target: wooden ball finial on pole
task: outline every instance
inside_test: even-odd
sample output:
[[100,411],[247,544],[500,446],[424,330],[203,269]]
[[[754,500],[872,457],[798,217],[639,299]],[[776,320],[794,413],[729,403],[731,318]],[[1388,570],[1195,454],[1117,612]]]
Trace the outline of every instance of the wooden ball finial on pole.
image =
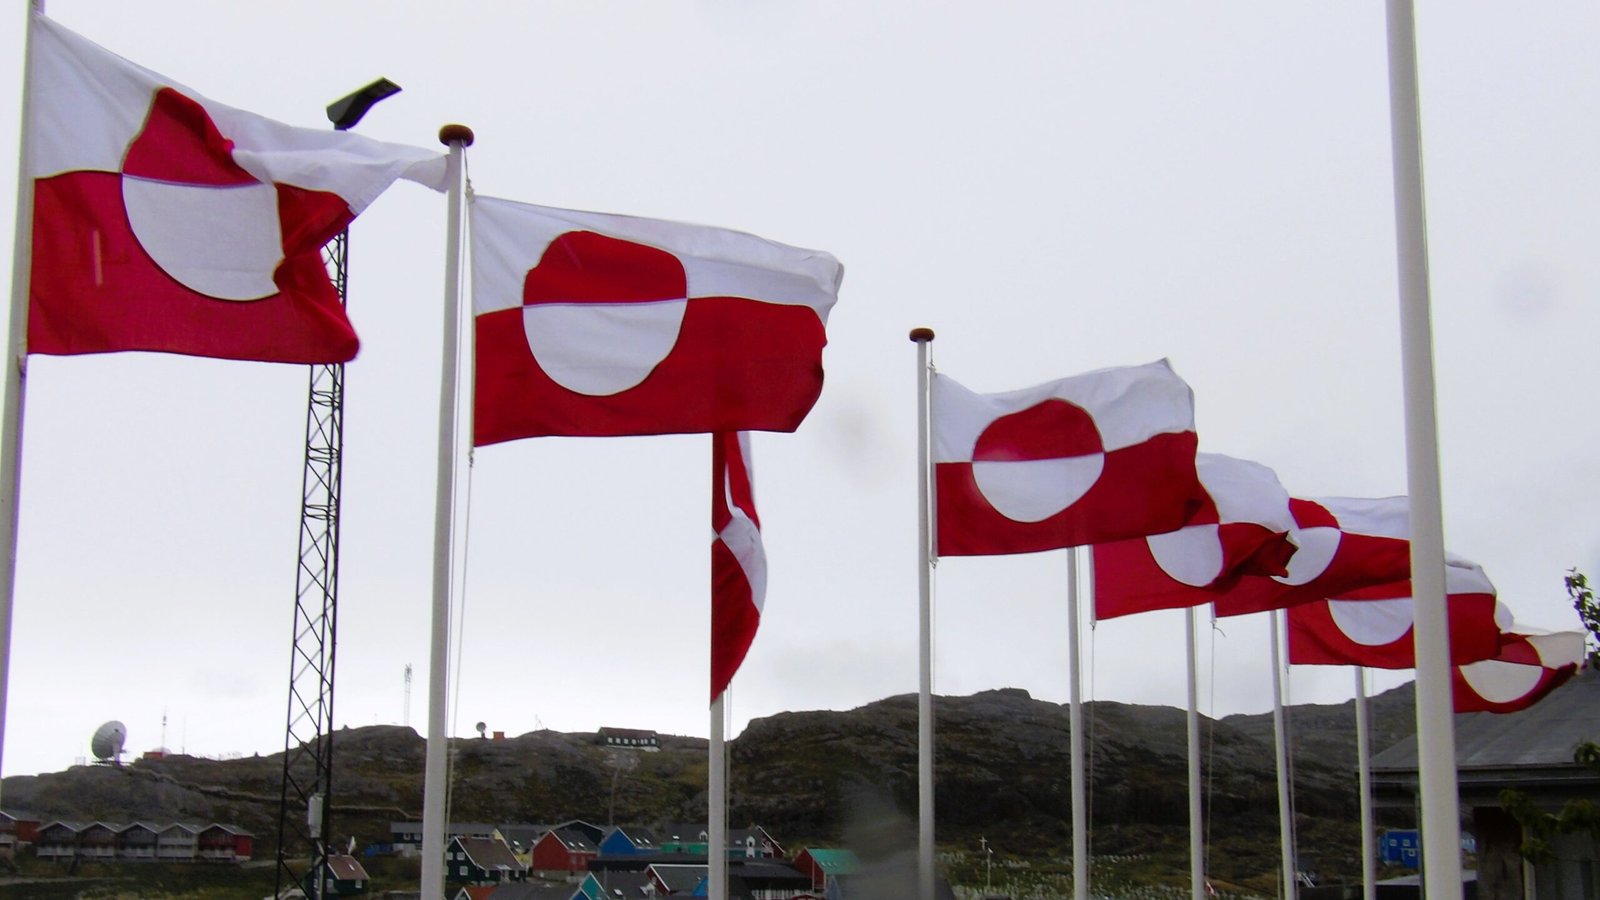
[[922,327],[912,328],[909,334],[909,339],[915,343],[924,343],[931,342],[935,337],[935,332],[930,328]]
[[440,143],[447,146],[458,144],[463,147],[469,147],[474,143],[475,137],[471,128],[461,124],[448,124],[441,127],[439,134]]

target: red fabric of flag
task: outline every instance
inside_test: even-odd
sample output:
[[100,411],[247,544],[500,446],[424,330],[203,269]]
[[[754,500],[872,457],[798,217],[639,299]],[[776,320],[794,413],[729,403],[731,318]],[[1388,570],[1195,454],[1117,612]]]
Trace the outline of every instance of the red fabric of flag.
[[1290,498],[1269,467],[1217,454],[1202,453],[1197,456],[1197,472],[1208,497],[1189,523],[1178,531],[1093,546],[1095,617],[1102,619],[1151,610],[1192,606],[1210,602],[1225,586],[1247,575],[1265,577],[1285,574],[1294,548],[1289,535],[1296,525],[1290,511]]
[[[1391,669],[1413,668],[1415,664],[1413,604],[1410,581],[1352,592],[1344,598],[1292,606],[1288,611],[1288,658],[1292,664],[1351,665]],[[1500,653],[1502,632],[1512,625],[1508,611],[1497,603],[1493,586],[1479,566],[1456,558],[1446,565],[1447,615],[1450,657],[1454,666],[1493,658]]]
[[37,13],[31,20],[26,165],[34,190],[27,349],[48,355],[143,350],[222,358],[302,363],[340,362],[354,357],[359,344],[322,262],[321,248],[395,179],[402,176],[441,188],[445,170],[439,153],[373,141],[339,132],[295,128],[219,104],[110,53]]
[[1512,633],[1504,635],[1501,650],[1495,658],[1453,667],[1453,701],[1455,712],[1478,712],[1507,713],[1527,709],[1571,678],[1585,658],[1585,634],[1581,632],[1559,632],[1539,635]]
[[796,429],[821,394],[826,321],[842,279],[842,266],[829,254],[786,246],[741,232],[665,221],[548,208],[477,196],[471,203],[476,354],[475,445],[548,435],[599,436]]
[[711,665],[711,697],[713,701],[723,693],[745,658],[754,639],[763,607],[766,587],[766,558],[753,496],[753,480],[748,433],[713,434]]
[[1164,361],[1141,366],[1101,370],[1003,394],[978,395],[943,375],[934,376],[931,401],[938,554],[955,556],[1023,553],[1117,540],[1176,530],[1187,523],[1207,501],[1197,475],[1192,392]]
[[1286,540],[1294,547],[1284,572],[1264,573],[1242,566],[1209,584],[1187,582],[1166,571],[1145,542],[1131,541],[1094,547],[1096,616],[1106,618],[1155,609],[1189,607],[1212,602],[1217,616],[1232,616],[1310,603],[1377,585],[1390,585],[1409,576],[1409,554],[1406,497],[1380,499],[1328,498],[1313,500],[1294,498],[1287,505],[1294,522]]

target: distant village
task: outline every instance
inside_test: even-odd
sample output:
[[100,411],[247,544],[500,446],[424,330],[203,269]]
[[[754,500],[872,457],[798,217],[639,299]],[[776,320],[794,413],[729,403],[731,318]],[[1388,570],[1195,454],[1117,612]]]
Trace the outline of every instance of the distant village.
[[[602,826],[576,819],[553,824],[503,823],[451,823],[446,828],[445,869],[449,900],[617,900],[621,898],[706,897],[709,875],[707,825],[700,823]],[[235,826],[218,823],[130,823],[45,821],[0,811],[0,856],[11,858],[24,853],[51,862],[241,864],[252,859],[254,835]],[[809,846],[792,854],[761,825],[729,830],[727,840],[729,900],[848,900],[856,896],[878,895],[884,873],[864,865],[852,850]],[[422,851],[422,822],[390,822],[388,840],[330,856],[319,888],[308,884],[307,896],[354,897],[369,894],[372,882],[361,860],[380,857],[419,858]],[[598,741],[615,748],[647,752],[660,749],[655,732],[610,728],[599,731]],[[945,886],[940,897],[954,897]]]

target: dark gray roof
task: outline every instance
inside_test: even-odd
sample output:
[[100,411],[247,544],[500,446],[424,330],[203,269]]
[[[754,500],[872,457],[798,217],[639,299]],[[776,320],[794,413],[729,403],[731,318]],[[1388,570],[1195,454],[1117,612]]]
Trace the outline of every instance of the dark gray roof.
[[504,842],[493,838],[471,837],[458,837],[453,839],[467,855],[472,864],[485,871],[524,871],[523,867]]
[[[1571,680],[1526,710],[1508,714],[1482,713],[1459,714],[1454,717],[1456,757],[1463,800],[1497,793],[1500,788],[1513,786],[1526,790],[1570,791],[1590,786],[1600,791],[1600,777],[1574,763],[1573,752],[1580,743],[1600,740],[1600,673],[1580,670]],[[1375,788],[1381,792],[1403,791],[1416,782],[1417,743],[1414,735],[1372,757],[1372,766]]]
[[704,865],[671,865],[655,864],[648,869],[673,893],[691,891],[708,873],[708,867]]
[[605,892],[607,897],[612,899],[639,900],[646,897],[645,887],[652,882],[649,875],[642,871],[591,871],[590,875]]
[[525,883],[501,884],[488,893],[488,900],[572,900],[581,896],[578,885],[570,884],[541,884]]

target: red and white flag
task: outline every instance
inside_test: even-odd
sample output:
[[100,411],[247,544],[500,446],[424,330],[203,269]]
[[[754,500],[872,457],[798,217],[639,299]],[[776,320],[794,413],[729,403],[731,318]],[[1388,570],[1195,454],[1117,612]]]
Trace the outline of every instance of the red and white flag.
[[[1298,605],[1288,609],[1288,658],[1292,664],[1351,665],[1390,669],[1414,668],[1416,662],[1413,637],[1414,611],[1410,581],[1352,592],[1344,598]],[[1492,658],[1500,652],[1502,632],[1511,627],[1510,613],[1496,602],[1495,589],[1479,566],[1453,557],[1446,564],[1447,615],[1451,661],[1455,666]]]
[[158,74],[128,62],[37,13],[31,19],[25,166],[34,188],[28,347],[33,353],[72,354],[141,350],[222,358],[328,364],[352,359],[359,345],[322,260],[320,249],[398,177],[443,188],[444,160],[438,152],[374,141],[343,132],[297,128],[218,104]]
[[1585,632],[1560,632],[1540,635],[1513,633],[1504,635],[1501,652],[1494,658],[1452,668],[1454,708],[1457,713],[1474,712],[1508,713],[1528,708],[1571,678],[1585,658]]
[[791,247],[740,232],[665,221],[548,208],[477,196],[471,203],[474,309],[476,317],[475,445],[546,435],[599,436],[796,429],[821,394],[826,321],[842,279],[842,266],[828,253]]
[[1219,618],[1313,603],[1369,587],[1392,585],[1409,577],[1408,504],[1404,496],[1378,499],[1337,498],[1291,499],[1287,508],[1294,521],[1286,540],[1294,547],[1284,572],[1262,573],[1260,564],[1237,568],[1208,584],[1197,584],[1198,579],[1183,580],[1169,571],[1142,542],[1132,541],[1094,547],[1096,616],[1104,618],[1155,609],[1188,607],[1210,602]]
[[1290,534],[1295,528],[1289,496],[1272,470],[1260,464],[1217,454],[1202,453],[1197,456],[1197,471],[1207,496],[1199,511],[1178,531],[1093,546],[1094,598],[1096,618],[1103,619],[1158,609],[1194,606],[1212,601],[1223,584],[1245,575],[1285,575],[1294,546]]
[[1213,601],[1216,616],[1226,617],[1289,607],[1347,595],[1354,591],[1405,581],[1410,577],[1409,502],[1405,496],[1373,499],[1349,498],[1294,499],[1289,506],[1297,524],[1289,536],[1296,548],[1285,574],[1269,577],[1242,577],[1227,585]]
[[1142,366],[1105,369],[1007,393],[979,395],[941,374],[933,378],[931,408],[937,507],[937,553],[952,556],[1023,553],[1140,537],[1183,528],[1207,500],[1196,471],[1196,443],[1192,391],[1163,360]]
[[724,691],[743,661],[756,634],[764,602],[767,572],[766,559],[753,494],[753,470],[750,460],[749,434],[725,432],[713,434],[712,573],[711,640],[711,698],[714,702]]

